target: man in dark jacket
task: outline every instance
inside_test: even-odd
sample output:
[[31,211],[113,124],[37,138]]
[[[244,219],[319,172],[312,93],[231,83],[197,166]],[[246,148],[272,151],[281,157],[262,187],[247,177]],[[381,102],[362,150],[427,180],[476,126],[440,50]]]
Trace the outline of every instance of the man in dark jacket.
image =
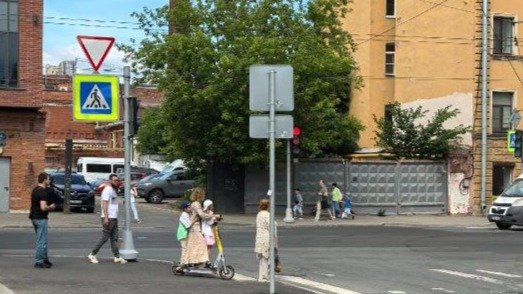
[[52,265],[48,258],[47,238],[48,222],[48,212],[55,209],[56,205],[49,203],[49,195],[47,190],[50,180],[48,173],[41,173],[38,177],[38,185],[33,190],[31,196],[31,207],[29,217],[31,219],[36,235],[36,244],[35,261],[34,268],[50,268]]

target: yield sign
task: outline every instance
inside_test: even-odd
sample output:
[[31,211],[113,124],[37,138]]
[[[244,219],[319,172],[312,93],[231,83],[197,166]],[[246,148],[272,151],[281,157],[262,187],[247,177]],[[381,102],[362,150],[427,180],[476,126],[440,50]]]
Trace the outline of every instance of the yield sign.
[[82,36],[77,36],[77,39],[88,60],[95,72],[97,72],[107,55],[115,41],[114,37],[83,36]]

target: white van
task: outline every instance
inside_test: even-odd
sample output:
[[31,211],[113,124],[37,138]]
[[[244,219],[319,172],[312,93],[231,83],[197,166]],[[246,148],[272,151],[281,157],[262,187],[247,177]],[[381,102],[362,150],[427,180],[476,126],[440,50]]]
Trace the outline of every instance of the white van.
[[83,175],[87,182],[92,182],[98,179],[108,179],[109,175],[113,173],[117,173],[118,169],[124,169],[124,158],[114,158],[92,157],[79,157],[77,163],[77,173]]
[[488,212],[488,221],[496,223],[497,227],[501,230],[509,229],[513,225],[523,226],[523,174],[521,174],[512,184],[503,191],[501,195],[496,198]]

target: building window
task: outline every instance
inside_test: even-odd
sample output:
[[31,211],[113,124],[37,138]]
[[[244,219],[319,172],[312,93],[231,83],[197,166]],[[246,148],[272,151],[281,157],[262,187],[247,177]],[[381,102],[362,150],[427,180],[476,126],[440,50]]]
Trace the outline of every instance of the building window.
[[514,19],[509,17],[494,17],[493,26],[493,54],[513,54],[513,47],[515,36],[514,38],[513,31]]
[[386,0],[386,16],[389,17],[395,17],[395,0]]
[[392,76],[394,75],[394,71],[395,51],[395,44],[393,43],[387,43],[385,46],[385,75]]
[[499,196],[504,190],[512,181],[513,166],[501,165],[495,164],[493,165],[492,184],[492,194],[495,196]]
[[492,99],[492,133],[506,133],[510,126],[510,120],[512,108],[513,93],[509,92],[493,92]]
[[18,50],[19,46],[18,19],[18,0],[0,0],[0,87],[16,87],[18,83]]

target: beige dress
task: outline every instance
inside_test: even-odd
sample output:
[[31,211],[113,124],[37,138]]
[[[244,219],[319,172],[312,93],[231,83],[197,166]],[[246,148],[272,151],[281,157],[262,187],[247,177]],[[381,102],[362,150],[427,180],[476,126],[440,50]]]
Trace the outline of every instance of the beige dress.
[[202,207],[200,202],[195,201],[190,204],[190,218],[192,225],[188,232],[186,253],[186,263],[193,264],[204,263],[209,261],[207,246],[203,235],[201,231],[201,219],[207,220],[213,216],[203,212]]
[[270,240],[270,214],[267,210],[262,210],[258,212],[256,219],[256,229],[255,248],[254,252],[262,256],[267,259],[269,258]]

